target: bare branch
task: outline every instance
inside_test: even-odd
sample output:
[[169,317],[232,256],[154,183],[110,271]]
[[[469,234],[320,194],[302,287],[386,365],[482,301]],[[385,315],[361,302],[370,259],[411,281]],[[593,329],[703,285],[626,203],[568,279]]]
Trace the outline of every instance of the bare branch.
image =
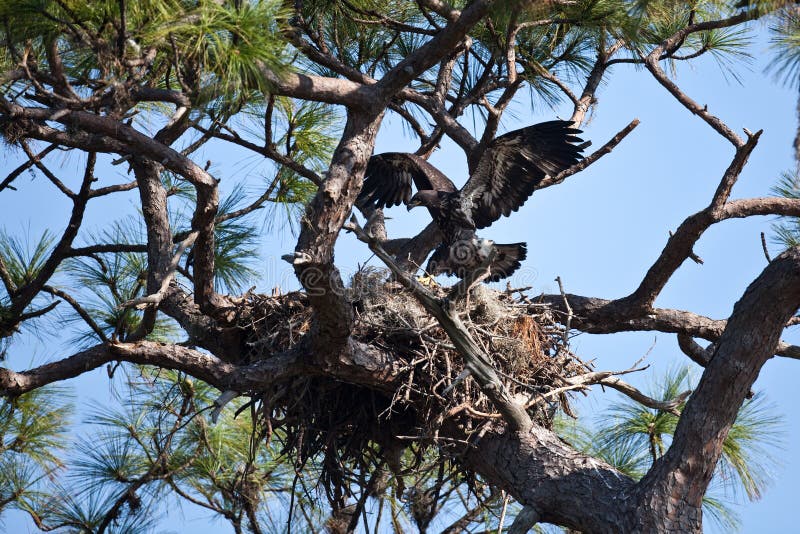
[[646,66],[660,84],[666,88],[672,95],[692,113],[699,116],[716,131],[728,140],[738,149],[745,146],[745,142],[719,118],[708,112],[707,106],[702,106],[683,93],[679,87],[669,79],[659,64],[662,54],[667,50],[672,50],[676,45],[684,40],[690,34],[709,30],[735,26],[743,22],[757,18],[760,14],[758,9],[748,9],[726,19],[716,20],[692,24],[677,32],[652,50],[644,59]]
[[[678,334],[705,339],[712,342],[717,341],[725,329],[727,324],[725,320],[717,320],[683,310],[659,308],[642,309],[633,305],[625,299],[610,300],[567,294],[566,297],[574,313],[572,321],[573,327],[583,332],[597,334],[607,334],[620,332],[653,331]],[[557,313],[564,316],[568,313],[564,305],[564,299],[559,293],[539,296],[530,307],[531,313],[537,313],[537,305],[546,304]],[[779,343],[775,354],[796,359],[800,353],[800,348],[784,343]]]
[[118,184],[107,186],[90,191],[89,198],[94,198],[99,197],[118,192],[123,192],[132,190],[137,187],[137,183],[135,180],[124,184]]
[[66,196],[71,199],[75,200],[76,194],[71,190],[57,177],[46,167],[42,161],[41,155],[34,154],[25,140],[20,140],[19,143],[31,163]]
[[159,288],[156,292],[143,297],[124,302],[119,307],[123,308],[135,307],[139,308],[157,307],[164,298],[183,254],[187,248],[193,245],[199,234],[197,231],[192,231],[187,238],[180,243],[164,275]]
[[584,122],[587,113],[596,100],[596,92],[599,87],[603,77],[610,64],[610,59],[626,42],[621,39],[617,39],[607,50],[602,42],[599,46],[597,57],[594,65],[588,76],[581,95],[576,102],[573,98],[574,106],[574,110],[571,119],[577,126]]
[[72,196],[73,208],[67,226],[63,232],[61,237],[37,274],[33,281],[17,289],[11,302],[10,313],[12,317],[21,313],[33,300],[45,284],[52,276],[65,257],[81,226],[87,203],[91,184],[94,178],[93,174],[96,161],[96,153],[90,152],[87,161],[81,187],[78,193]]
[[546,177],[537,185],[537,189],[541,189],[561,183],[567,178],[583,170],[610,152],[634,129],[641,123],[638,119],[634,119],[624,128],[616,134],[616,135],[597,150],[577,163],[564,170],[554,177]]
[[46,285],[41,289],[45,292],[58,297],[64,300],[72,306],[72,307],[86,323],[97,335],[102,342],[109,342],[109,341],[102,330],[83,307],[70,295],[63,291],[48,285]]
[[713,355],[713,345],[709,346],[709,349],[705,349],[698,344],[691,336],[680,332],[677,337],[679,347],[683,353],[687,355],[691,359],[700,366],[705,367],[711,359]]
[[206,129],[199,125],[195,124],[194,128],[206,135],[233,143],[253,151],[289,168],[298,174],[308,179],[313,183],[319,187],[322,183],[322,179],[318,174],[304,166],[290,157],[278,152],[268,138],[265,145],[261,146],[241,138],[237,135],[228,134],[212,130]]
[[645,406],[654,409],[669,412],[675,415],[681,415],[677,408],[691,395],[691,390],[684,391],[674,398],[666,401],[661,401],[652,398],[644,394],[634,387],[615,376],[606,376],[598,379],[595,383],[609,387],[618,391]]
[[726,199],[732,185],[741,172],[758,140],[758,134],[749,138],[747,142],[737,149],[733,159],[723,176],[712,203],[705,209],[685,219],[668,241],[661,254],[648,271],[636,291],[625,299],[642,308],[649,308],[673,274],[688,257],[692,256],[694,245],[708,227],[726,218],[752,214],[752,210],[765,206],[760,203],[749,203],[744,206],[738,203],[729,212],[721,205]]
[[8,174],[4,180],[0,184],[0,192],[7,188],[14,189],[10,184],[21,174],[39,162],[48,154],[60,146],[54,143],[49,145],[40,152],[32,157],[28,154],[28,161],[22,164]]

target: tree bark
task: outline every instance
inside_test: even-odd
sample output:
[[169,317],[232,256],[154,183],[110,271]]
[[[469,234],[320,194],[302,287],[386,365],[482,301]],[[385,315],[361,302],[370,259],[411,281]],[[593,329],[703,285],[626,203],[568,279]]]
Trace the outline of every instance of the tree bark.
[[794,247],[775,258],[749,287],[737,303],[697,388],[689,400],[678,423],[671,447],[639,484],[634,493],[634,498],[644,512],[636,515],[631,527],[640,531],[676,532],[700,532],[702,499],[722,451],[722,445],[743,403],[765,362],[774,355],[784,327],[800,306],[800,247]]

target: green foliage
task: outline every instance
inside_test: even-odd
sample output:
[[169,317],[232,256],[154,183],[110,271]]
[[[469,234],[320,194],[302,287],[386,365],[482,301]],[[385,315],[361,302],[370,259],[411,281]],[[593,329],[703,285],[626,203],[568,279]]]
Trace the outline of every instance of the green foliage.
[[[341,116],[336,108],[327,104],[297,100],[285,97],[273,96],[267,118],[270,122],[270,139],[266,139],[265,125],[265,107],[258,103],[243,110],[243,118],[234,123],[260,144],[271,144],[278,153],[321,175],[325,172],[338,141]],[[275,230],[274,223],[285,224],[293,231],[295,222],[307,203],[316,192],[317,186],[288,166],[280,165],[265,171],[268,214],[265,220],[268,230]]]
[[0,435],[2,443],[0,451],[4,455],[9,452],[25,456],[42,468],[52,468],[61,466],[58,453],[64,446],[67,428],[72,410],[70,396],[65,388],[54,386],[49,386],[32,391],[15,399],[4,399],[0,408]]
[[[794,217],[781,217],[778,222],[774,223],[772,227],[774,234],[772,241],[786,248],[796,247],[800,244],[800,218]],[[791,199],[800,199],[800,178],[797,174],[785,172],[781,176],[777,184],[772,188],[772,192],[776,195]]]
[[[140,297],[145,296],[147,268],[145,255],[140,253],[120,253],[118,254],[99,254],[91,258],[75,259],[66,263],[66,270],[71,280],[81,289],[80,296],[83,309],[88,313],[108,338],[116,337],[123,341],[138,328],[142,318],[142,311],[122,304]],[[76,335],[71,341],[77,346],[87,347],[100,341],[95,332],[89,329],[78,314],[71,310],[65,318],[69,324],[75,325]],[[171,322],[159,317],[153,331],[147,338],[155,340],[165,340],[171,338],[175,331]]]
[[[257,271],[253,267],[259,258],[257,246],[260,235],[252,223],[246,219],[234,218],[215,225],[215,278],[217,290],[242,291],[257,275]],[[231,213],[240,207],[247,198],[246,191],[240,186],[235,188],[219,205],[219,216]]]
[[170,20],[156,25],[152,23],[141,31],[140,38],[144,46],[152,42],[165,46],[169,42],[176,44],[184,61],[196,65],[203,74],[198,78],[200,101],[210,102],[220,99],[227,102],[241,103],[252,100],[254,89],[265,93],[269,86],[262,73],[262,65],[279,74],[286,71],[288,66],[285,50],[285,43],[280,35],[278,24],[288,16],[282,10],[280,1],[268,1],[242,2],[238,7],[227,3],[201,2],[192,10],[183,9],[180,17],[171,14]]
[[717,467],[718,475],[725,481],[730,483],[725,485],[734,490],[742,488],[749,500],[760,499],[764,490],[774,476],[777,466],[776,449],[781,449],[785,433],[783,429],[784,421],[782,417],[776,414],[774,405],[768,403],[764,395],[760,392],[745,402],[740,411],[723,444],[723,454]]
[[[363,24],[358,21],[375,19],[374,12],[407,24],[421,23],[425,20],[414,4],[410,2],[393,2],[389,3],[372,0],[339,1],[313,0],[300,4],[299,14],[309,27],[321,29],[321,36],[329,49],[346,65],[368,73],[372,76],[378,76],[383,73],[388,65],[394,63],[416,47],[414,43],[416,39],[405,34],[401,35],[394,31],[377,24]],[[322,74],[326,73],[312,62],[308,66]]]
[[[20,290],[35,281],[46,264],[52,251],[55,238],[47,229],[33,242],[30,233],[26,233],[24,239],[8,233],[5,229],[0,229],[0,259],[5,267],[10,282],[15,290]],[[19,329],[12,312],[12,296],[4,284],[0,284],[0,329],[1,335],[7,339]],[[25,310],[40,309],[45,305],[42,301],[46,298],[36,294],[32,303]],[[36,331],[39,322],[26,321],[22,323],[22,327]],[[0,341],[0,359],[4,358],[6,342]]]
[[741,527],[741,522],[738,516],[729,503],[713,495],[715,489],[712,487],[703,499],[703,511],[706,516],[710,518],[712,523],[716,524],[719,529],[723,532],[737,532]]
[[[47,46],[55,39],[63,55],[65,72],[76,88],[94,89],[99,82],[102,89],[127,78],[122,64],[114,58],[112,47],[124,47],[124,55],[133,60],[149,49],[156,52],[152,68],[153,79],[166,80],[166,86],[179,85],[188,91],[196,106],[210,105],[218,111],[236,109],[259,92],[267,92],[269,85],[263,75],[263,66],[280,75],[288,71],[290,59],[286,55],[286,44],[280,28],[287,14],[277,0],[235,3],[206,1],[153,0],[120,3],[115,0],[100,0],[95,2],[43,0],[2,0],[0,4],[0,33],[6,43],[4,68],[12,68],[24,49],[32,62],[47,65]],[[121,5],[125,6],[126,39],[120,41],[118,32]]]
[[[97,406],[89,413],[82,436],[62,457],[66,459],[61,469],[35,485],[35,492],[28,487],[35,474],[28,463],[1,472],[9,492],[18,487],[29,488],[11,503],[47,527],[96,533],[105,524],[109,532],[151,532],[166,508],[188,501],[222,517],[238,529],[257,521],[261,531],[283,532],[291,515],[292,531],[321,531],[332,510],[321,498],[319,463],[311,458],[303,465],[295,465],[281,453],[287,443],[282,431],[258,422],[261,406],[238,399],[225,408],[216,424],[209,421],[207,411],[220,392],[177,372],[125,365],[116,372],[126,378],[117,404]],[[415,467],[399,476],[378,464],[373,473],[361,472],[359,485],[371,479],[373,488],[380,488],[366,505],[372,524],[390,525],[397,531],[410,531],[428,523],[433,530],[445,528],[467,510],[477,507],[480,512],[473,517],[472,523],[497,530],[503,507],[507,505],[506,527],[518,506],[504,502],[504,495],[477,480],[463,480],[435,454],[427,454],[405,449],[403,462]]]
[[776,76],[780,78],[787,84],[795,87],[800,86],[800,12],[790,7],[780,11],[771,28],[772,33],[771,46],[776,52],[774,61],[770,66]]
[[[47,410],[46,395],[56,393],[55,389],[37,390],[26,404],[15,407],[17,412],[38,407],[37,420],[47,419],[47,426],[35,435],[28,424],[9,422],[6,406],[0,414],[0,422],[8,427],[7,436],[13,429],[23,429],[31,439],[24,453],[28,463],[9,464],[10,445],[0,458],[4,468],[0,473],[0,498],[18,488],[24,489],[8,501],[50,528],[60,527],[93,533],[105,524],[110,532],[150,532],[167,504],[182,498],[220,514],[237,526],[246,522],[251,511],[262,527],[281,517],[285,519],[295,476],[293,467],[281,458],[277,445],[263,445],[266,429],[254,424],[248,408],[237,414],[243,403],[238,401],[226,409],[214,425],[204,415],[219,392],[202,383],[193,381],[178,373],[141,367],[123,367],[128,377],[124,396],[118,406],[99,406],[89,415],[87,433],[71,450],[61,471],[48,470],[49,478],[37,485],[35,493],[28,489],[37,472],[30,465],[63,466],[51,458],[42,458],[32,453],[63,446],[63,409]],[[304,505],[309,514],[297,520],[302,530],[319,528],[320,517]],[[307,498],[299,493],[293,497],[297,503]]]
[[[679,417],[671,413],[652,409],[632,401],[612,404],[607,413],[609,424],[604,426],[596,436],[596,441],[601,449],[613,449],[617,447],[648,452],[650,464],[665,453]],[[667,401],[674,398],[687,389],[689,371],[688,366],[668,372],[650,393],[656,400]]]
[[[111,534],[144,534],[152,532],[159,517],[149,513],[120,513],[114,519],[108,520],[108,512],[119,496],[111,494],[89,493],[77,496],[68,489],[54,481],[46,491],[42,492],[24,506],[23,510],[27,512],[46,528],[69,532],[81,533],[98,532],[104,524],[104,532]],[[132,508],[137,507],[133,503]]]
[[[233,216],[269,206],[268,224],[285,221],[290,227],[317,188],[296,166],[323,175],[339,138],[343,114],[334,106],[271,95],[264,68],[281,77],[292,68],[341,77],[306,57],[293,35],[299,27],[318,37],[307,42],[354,70],[376,79],[425,44],[430,37],[375,22],[384,19],[425,28],[446,22],[436,14],[423,15],[417,3],[370,0],[306,1],[294,4],[279,1],[145,0],[0,0],[1,68],[12,71],[21,64],[44,73],[53,68],[51,49],[61,52],[65,77],[81,98],[95,97],[97,114],[158,128],[172,115],[173,104],[129,101],[133,88],[176,90],[192,102],[187,123],[210,137],[223,133],[239,140],[246,135],[257,150],[262,197],[252,202],[245,179],[221,182],[228,192],[220,204],[215,232],[215,280],[217,291],[242,291],[256,276],[260,233],[253,215]],[[127,377],[118,406],[97,407],[86,422],[91,432],[75,442],[65,466],[61,460],[69,409],[57,388],[43,388],[0,407],[0,505],[25,510],[44,526],[71,531],[145,532],[152,530],[165,506],[187,501],[225,518],[238,529],[247,524],[282,530],[291,518],[297,531],[320,531],[332,507],[322,503],[321,449],[294,464],[283,455],[291,440],[262,416],[270,410],[258,401],[234,400],[215,425],[206,416],[219,392],[178,372],[123,365],[109,369]],[[737,9],[720,1],[686,2],[671,0],[580,0],[544,5],[536,2],[514,12],[499,6],[470,32],[470,49],[455,62],[447,103],[466,96],[472,117],[486,112],[478,95],[490,72],[498,81],[508,74],[504,56],[513,23],[524,24],[515,36],[518,68],[535,102],[553,106],[565,96],[549,72],[565,83],[583,85],[599,51],[624,38],[628,59],[635,62],[686,23],[727,16]],[[345,466],[336,499],[351,503],[369,480],[382,488],[366,500],[378,516],[385,510],[397,532],[441,523],[469,508],[481,507],[473,523],[497,530],[506,496],[476,479],[465,480],[458,470],[424,448],[406,448],[400,463],[414,466],[401,473],[370,463],[379,445],[368,442],[364,463],[334,457]],[[57,282],[77,289],[74,296],[107,337],[124,341],[140,327],[142,312],[123,304],[146,294],[147,263],[142,223],[124,219],[110,224],[87,243],[115,244],[128,252],[104,253],[67,261]],[[614,405],[598,432],[563,424],[562,433],[575,446],[609,462],[633,478],[640,478],[669,445],[678,418],[628,402]],[[758,498],[770,475],[764,438],[775,439],[778,421],[757,397],[745,405],[727,441],[718,476],[724,488],[734,483],[750,498]],[[746,59],[747,34],[739,28],[694,33],[670,53],[673,63],[710,52],[726,71]],[[15,285],[24,285],[38,276],[53,246],[49,232],[29,243],[0,232],[0,253]],[[170,225],[176,243],[189,232],[196,196],[194,188],[180,177],[165,171],[160,178],[168,194]],[[780,21],[778,46],[787,52],[781,72],[796,76],[796,20]],[[41,107],[44,90],[29,81],[6,83],[1,89],[8,100]],[[81,347],[99,342],[74,309],[61,310],[77,334],[71,344]],[[688,370],[671,373],[653,396],[669,400],[688,385]],[[708,514],[731,526],[736,521],[722,501],[707,498]],[[420,74],[410,85],[427,96],[438,83],[435,71]],[[150,339],[176,339],[174,323],[159,317]],[[177,279],[182,285],[192,282],[192,250],[180,262]],[[263,164],[267,148],[297,165]],[[292,446],[301,451],[303,439],[329,439],[322,433],[294,436]],[[136,74],[125,64],[148,57],[146,67]],[[406,109],[424,125],[430,118],[408,103]],[[500,83],[485,95],[494,103],[505,89]],[[190,146],[187,133],[174,146]],[[0,323],[8,306],[0,299]]]
[[33,242],[29,234],[23,239],[8,233],[4,228],[0,232],[0,256],[5,264],[12,281],[18,289],[34,281],[45,264],[52,249],[55,238],[52,233],[46,230]]
[[0,405],[0,515],[6,507],[25,509],[30,501],[38,499],[44,483],[63,467],[61,456],[67,445],[67,434],[73,409],[70,395],[64,387],[49,386],[38,389],[14,399],[4,399]]

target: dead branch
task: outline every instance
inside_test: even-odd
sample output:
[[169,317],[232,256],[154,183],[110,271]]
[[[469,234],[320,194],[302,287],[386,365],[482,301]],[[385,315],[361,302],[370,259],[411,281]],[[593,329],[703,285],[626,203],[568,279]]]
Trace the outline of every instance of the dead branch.
[[616,134],[616,135],[597,150],[577,163],[564,170],[554,177],[546,177],[537,185],[537,189],[541,189],[561,183],[567,178],[583,170],[596,161],[610,152],[634,129],[641,123],[638,119],[634,119],[625,127]]

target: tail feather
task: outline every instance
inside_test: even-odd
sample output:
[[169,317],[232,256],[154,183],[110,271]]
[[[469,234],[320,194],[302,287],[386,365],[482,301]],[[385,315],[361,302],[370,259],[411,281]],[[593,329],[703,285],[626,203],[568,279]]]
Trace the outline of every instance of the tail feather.
[[497,251],[497,255],[490,267],[490,276],[486,281],[496,281],[510,276],[521,267],[521,262],[525,260],[527,256],[527,248],[526,243],[505,244],[494,244]]
[[[489,269],[490,273],[484,282],[494,282],[510,276],[521,266],[521,262],[525,260],[527,255],[527,247],[525,242],[510,244],[494,244],[497,254]],[[445,274],[449,276],[457,276],[462,278],[468,274],[467,270],[478,267],[470,262],[466,264],[454,264],[452,260],[453,254],[449,246],[442,244],[434,251],[425,270],[431,275]]]

